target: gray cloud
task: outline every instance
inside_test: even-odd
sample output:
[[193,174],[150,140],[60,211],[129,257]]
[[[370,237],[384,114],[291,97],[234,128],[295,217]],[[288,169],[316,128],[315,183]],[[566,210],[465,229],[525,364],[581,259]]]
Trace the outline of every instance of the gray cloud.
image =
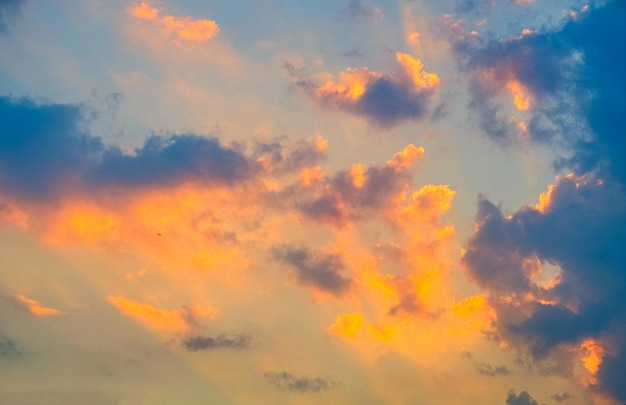
[[[506,401],[506,405],[540,405],[538,401],[537,401],[530,396],[528,392],[522,391],[518,396],[513,389],[508,394]],[[541,404],[542,405],[546,404]]]
[[23,356],[23,352],[19,345],[13,340],[3,334],[0,334],[0,358],[10,359],[14,359],[19,358]]
[[187,338],[182,341],[183,346],[189,351],[213,350],[224,349],[242,350],[250,347],[251,337],[247,335],[237,335],[230,337],[224,335],[220,335],[215,337],[207,336],[195,336]]
[[311,250],[305,248],[288,245],[282,245],[274,248],[272,252],[275,259],[280,262],[290,266],[294,271],[298,280],[301,284],[313,286],[320,289],[335,295],[340,295],[348,290],[352,280],[343,277],[340,273],[344,266],[340,256]]
[[266,372],[264,375],[268,382],[283,391],[302,393],[318,393],[339,387],[340,383],[330,380],[325,380],[320,378],[310,377],[297,377],[287,372]]
[[564,394],[555,394],[550,397],[552,399],[557,402],[564,402],[570,400],[568,399],[572,399],[572,396],[567,392],[562,393]]

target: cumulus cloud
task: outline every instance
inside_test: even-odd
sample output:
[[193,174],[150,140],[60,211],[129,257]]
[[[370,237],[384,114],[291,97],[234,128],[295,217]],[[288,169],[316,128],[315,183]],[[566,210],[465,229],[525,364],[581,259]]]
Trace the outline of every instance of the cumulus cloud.
[[294,84],[301,89],[315,102],[321,107],[330,111],[342,111],[365,117],[371,124],[381,128],[391,128],[407,121],[417,120],[428,117],[432,99],[439,86],[439,77],[434,73],[425,71],[423,62],[406,53],[396,53],[396,69],[389,73],[382,73],[371,70],[365,67],[357,68],[350,68],[340,73],[337,79],[331,74],[321,74],[308,78],[301,78],[292,72]]
[[[559,347],[567,347],[578,352],[589,371],[597,377],[596,387],[622,400],[626,399],[626,392],[618,377],[625,372],[626,346],[619,337],[626,327],[626,309],[622,303],[622,294],[626,286],[626,279],[622,270],[626,255],[622,247],[626,240],[626,196],[620,183],[570,175],[562,178],[542,196],[537,206],[523,208],[511,216],[505,217],[499,208],[487,200],[480,200],[476,233],[470,240],[463,260],[472,279],[491,293],[492,301],[498,310],[501,330],[519,345],[528,345],[531,355],[538,360],[544,359],[555,353]],[[548,265],[558,268],[556,275],[548,271]]]
[[268,382],[283,391],[302,393],[317,393],[340,387],[339,383],[331,380],[327,380],[316,377],[297,377],[287,372],[265,372],[264,376]]
[[[518,396],[514,390],[510,390],[508,394],[506,401],[506,405],[540,405],[536,400],[532,398],[528,392],[522,391]],[[541,404],[542,405],[546,404]]]
[[174,36],[181,40],[189,41],[202,42],[208,41],[218,35],[219,31],[219,27],[215,21],[206,19],[195,19],[191,17],[181,17],[170,15],[162,15],[161,10],[150,1],[145,1],[135,4],[128,9],[129,14],[136,18],[151,21],[161,26],[168,35]]
[[289,266],[294,270],[298,281],[302,284],[311,286],[334,295],[340,295],[346,291],[350,286],[351,280],[342,276],[340,272],[344,267],[340,255],[324,253],[319,251],[312,251],[306,248],[289,245],[282,245],[274,248],[272,253],[275,259],[280,262]]
[[362,19],[374,21],[378,21],[384,17],[384,13],[380,8],[371,6],[366,3],[362,0],[351,0],[349,4],[344,8],[340,9],[337,17],[341,20],[358,20]]
[[249,348],[251,339],[249,335],[238,335],[231,337],[224,335],[220,335],[215,337],[209,336],[193,336],[183,340],[182,343],[186,350],[194,352],[197,351],[209,350],[226,349],[241,350]]

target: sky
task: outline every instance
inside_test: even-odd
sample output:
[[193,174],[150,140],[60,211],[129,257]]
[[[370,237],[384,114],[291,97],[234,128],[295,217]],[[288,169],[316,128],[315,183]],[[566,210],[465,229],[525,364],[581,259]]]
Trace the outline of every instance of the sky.
[[393,0],[68,1],[0,0],[0,404],[199,404],[614,405],[626,402],[626,165],[622,159],[626,151],[626,3],[622,0]]

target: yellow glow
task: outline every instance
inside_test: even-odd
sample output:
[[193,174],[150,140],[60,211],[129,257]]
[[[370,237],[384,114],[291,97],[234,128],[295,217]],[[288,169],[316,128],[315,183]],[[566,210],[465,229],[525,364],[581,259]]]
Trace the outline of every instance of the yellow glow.
[[506,86],[508,91],[513,95],[513,102],[517,109],[521,111],[524,111],[529,109],[531,105],[531,96],[526,88],[517,80],[513,80],[508,82]]
[[350,173],[350,174],[352,181],[353,186],[357,188],[362,188],[365,183],[366,180],[365,173],[363,165],[359,164],[356,164],[352,166]]
[[15,294],[15,298],[26,306],[29,311],[35,315],[44,317],[47,316],[60,314],[59,310],[53,308],[43,307],[38,301],[30,299],[21,294]]
[[103,239],[116,233],[120,225],[119,218],[113,214],[104,211],[95,205],[80,202],[78,203],[72,203],[64,208],[57,214],[56,223],[49,232],[49,238],[55,241],[62,239],[79,239],[88,242],[95,242]]
[[402,66],[417,88],[425,88],[427,89],[435,87],[439,84],[439,78],[435,73],[427,72],[422,70],[424,66],[422,62],[418,59],[413,58],[411,55],[404,53],[397,53],[396,55],[398,63]]
[[475,295],[467,298],[452,305],[449,312],[462,322],[454,326],[449,330],[454,334],[460,335],[475,334],[488,330],[492,325],[496,317],[495,311],[489,304],[485,295]]
[[334,95],[338,95],[350,101],[356,101],[365,93],[367,84],[374,78],[380,76],[366,68],[350,68],[345,71],[340,73],[338,82],[337,83],[332,80],[332,76],[328,77],[329,80],[324,83],[315,91],[318,98],[322,98],[326,96]]
[[192,322],[193,318],[211,317],[215,317],[215,309],[208,307],[194,306],[171,310],[166,310],[157,308],[149,304],[133,301],[120,296],[116,297],[111,296],[108,301],[124,314],[128,316],[136,319],[152,329],[168,331],[179,331],[188,329],[194,326]]
[[311,168],[304,168],[300,171],[299,176],[299,183],[304,186],[308,187],[322,180],[324,176],[322,170],[319,166],[316,166]]
[[202,42],[206,41],[216,36],[219,32],[219,28],[215,21],[204,19],[198,20],[194,20],[189,17],[181,18],[170,16],[165,16],[161,21],[167,30],[175,33],[181,39]]
[[401,151],[395,154],[392,159],[387,162],[387,166],[392,168],[398,171],[403,171],[407,169],[412,166],[415,162],[423,156],[425,151],[423,147],[417,147],[412,144],[410,144]]
[[137,18],[143,19],[154,20],[158,18],[159,9],[151,7],[149,2],[143,2],[130,8],[130,14]]
[[216,36],[219,32],[219,28],[216,22],[208,19],[193,19],[190,17],[178,17],[167,15],[159,18],[159,8],[151,7],[151,3],[144,1],[130,8],[129,13],[136,18],[156,21],[162,25],[169,34],[174,34],[179,38],[184,40],[202,42],[206,41]]
[[235,248],[227,250],[217,250],[219,249],[205,250],[201,251],[194,255],[192,259],[192,264],[197,268],[203,270],[213,270],[216,266],[225,262],[233,260],[236,257],[238,250]]
[[600,344],[600,343],[593,339],[585,339],[581,344],[581,349],[583,349],[584,353],[581,358],[582,361],[585,367],[594,377],[597,373],[602,360],[606,353],[604,349]]
[[328,148],[328,141],[321,135],[317,133],[314,139],[314,143],[317,151],[322,152],[326,151]]
[[352,339],[355,338],[364,327],[366,322],[363,313],[358,313],[343,314],[339,315],[334,323],[328,328],[328,332],[333,335],[344,338]]

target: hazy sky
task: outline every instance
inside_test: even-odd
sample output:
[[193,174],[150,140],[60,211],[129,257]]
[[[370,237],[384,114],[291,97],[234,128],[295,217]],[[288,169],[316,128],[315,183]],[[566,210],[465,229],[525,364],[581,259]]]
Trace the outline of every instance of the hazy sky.
[[614,405],[626,402],[626,135],[626,5],[625,1],[477,0],[228,0],[104,1],[0,0],[0,404],[201,404]]

